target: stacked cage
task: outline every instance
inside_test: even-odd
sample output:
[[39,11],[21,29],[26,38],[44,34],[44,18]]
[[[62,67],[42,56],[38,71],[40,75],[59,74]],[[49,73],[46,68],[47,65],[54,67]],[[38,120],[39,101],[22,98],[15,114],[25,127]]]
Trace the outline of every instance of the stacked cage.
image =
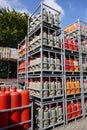
[[65,101],[66,117],[66,123],[70,122],[71,120],[75,120],[83,116],[83,84],[82,67],[82,63],[81,46],[81,26],[79,20],[77,22],[71,25],[66,28],[65,27],[64,34],[64,47],[63,45],[64,49],[64,80],[65,86],[64,84],[65,90]]
[[[24,88],[27,84],[27,74],[26,76],[27,68],[26,70],[27,64],[27,51],[28,39],[26,36],[25,39],[19,44],[18,45],[18,54],[17,67],[17,84],[22,84],[24,89],[26,88]],[[19,85],[19,87],[20,87],[20,86]]]
[[60,12],[59,12],[54,9],[53,9],[42,3],[35,11],[31,16],[29,19],[28,34],[29,42],[29,46],[27,46],[27,85],[31,95],[33,98],[35,102],[35,120],[36,124],[35,128],[41,130],[47,129],[49,128],[53,128],[56,126],[64,123],[64,99],[63,80],[63,59],[61,34],[61,29],[60,22],[61,24],[60,16]]
[[80,36],[81,46],[81,50],[82,64],[82,77],[83,81],[82,79],[83,83],[82,81],[83,85],[82,83],[83,87],[83,108],[84,112],[83,110],[84,114],[83,112],[84,116],[84,118],[87,114],[87,23],[86,23],[82,21],[80,21],[80,34],[81,38]]

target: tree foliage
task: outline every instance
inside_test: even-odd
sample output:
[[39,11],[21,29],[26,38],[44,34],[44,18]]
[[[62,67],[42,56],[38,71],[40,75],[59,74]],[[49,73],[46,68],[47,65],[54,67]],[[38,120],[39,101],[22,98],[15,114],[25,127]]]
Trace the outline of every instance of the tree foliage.
[[6,47],[4,46],[13,47],[17,47],[17,45],[20,41],[24,39],[24,38],[27,33],[27,25],[28,15],[26,13],[22,13],[24,14],[15,11],[14,8],[11,12],[9,9],[0,9],[0,46]]

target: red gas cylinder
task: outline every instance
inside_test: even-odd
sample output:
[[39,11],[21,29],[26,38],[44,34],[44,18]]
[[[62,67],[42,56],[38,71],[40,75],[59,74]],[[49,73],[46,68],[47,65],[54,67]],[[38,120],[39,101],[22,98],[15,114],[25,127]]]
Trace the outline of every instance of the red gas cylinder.
[[65,48],[68,49],[69,49],[68,39],[66,38],[64,38]]
[[74,61],[71,57],[69,61],[70,65],[70,71],[74,71]]
[[76,103],[72,103],[72,118],[76,117],[77,115],[77,104]]
[[72,115],[72,110],[71,103],[68,103],[67,107],[67,111],[68,115],[67,116],[68,120],[71,119]]
[[66,71],[69,71],[70,66],[69,63],[69,59],[66,59],[65,64],[66,64],[65,69],[66,67]]
[[[0,99],[0,110],[8,109],[9,107],[9,100],[8,96],[5,92],[5,87],[3,87],[1,88]],[[9,125],[9,112],[2,112],[4,113],[0,113],[0,128],[1,128],[5,127]],[[6,128],[5,130],[7,130]]]
[[73,42],[70,38],[68,41],[69,45],[69,49],[72,50],[73,50]]
[[77,103],[77,116],[80,116],[81,114],[81,104],[79,100]]
[[78,51],[78,47],[77,42],[73,41],[73,50]]
[[[11,108],[14,108],[22,106],[21,105],[21,96],[19,92],[17,92],[16,87],[14,87],[13,92],[10,93],[11,99]],[[20,109],[18,110],[12,110],[10,114],[10,125],[17,124],[20,122],[21,122],[21,110]],[[20,126],[16,126],[13,128],[10,129],[12,130],[19,130],[20,128]]]
[[[24,106],[29,105],[30,101],[30,97],[29,92],[28,90],[24,90],[22,91],[21,92],[21,106]],[[23,108],[21,111],[21,122],[24,122],[30,120],[30,108]],[[22,125],[22,130],[26,130],[30,127],[30,123],[26,123]]]

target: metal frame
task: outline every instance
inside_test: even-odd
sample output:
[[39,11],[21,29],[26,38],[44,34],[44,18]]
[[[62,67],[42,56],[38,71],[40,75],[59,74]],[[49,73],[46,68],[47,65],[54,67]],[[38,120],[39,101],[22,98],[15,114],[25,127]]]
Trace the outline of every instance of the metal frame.
[[9,109],[0,110],[0,113],[9,112],[13,110],[17,110],[25,108],[30,108],[31,110],[31,120],[28,120],[24,122],[22,122],[12,125],[6,127],[0,128],[0,130],[3,130],[15,127],[16,126],[18,126],[26,123],[30,123],[31,125],[31,127],[27,130],[33,130],[33,103],[32,103],[29,105],[23,106]]
[[[82,112],[82,116],[85,117],[85,113],[84,104],[85,104],[84,99],[84,89],[83,85],[84,87],[83,80],[84,74],[85,74],[86,76],[87,72],[84,73],[83,71],[82,63],[82,59],[87,53],[84,54],[82,51],[82,47],[81,44],[82,40],[87,40],[87,31],[84,30],[87,28],[87,23],[84,22],[79,20],[79,19],[74,23],[72,25],[76,24],[77,27],[74,29],[66,33],[64,31],[63,37],[67,37],[71,39],[76,40],[78,44],[78,50],[77,52],[71,51],[69,50],[65,51],[66,49],[64,48],[64,83],[66,83],[66,80],[67,76],[71,77],[75,76],[73,77],[79,77],[80,79],[81,95],[80,93],[79,98],[81,98]],[[78,55],[79,65],[79,73],[76,74],[75,72],[67,73],[66,74],[65,65],[65,56],[67,53],[68,51],[70,55],[73,53],[73,55]],[[66,85],[65,87],[65,102],[66,114],[67,116],[67,104],[68,98],[66,94]],[[70,98],[71,100],[74,100],[76,96],[75,97],[73,93],[73,98],[71,99],[71,96]],[[68,120],[66,115],[66,123],[68,123]],[[75,120],[77,119],[76,117]]]
[[[41,119],[40,117],[41,123],[41,127],[40,125],[41,130],[47,129],[51,126],[49,126],[46,128],[43,127],[43,109],[44,103],[47,104],[54,102],[57,102],[57,100],[61,100],[61,101],[63,104],[63,116],[65,115],[64,110],[64,97],[63,80],[63,58],[62,45],[61,28],[58,24],[58,27],[53,25],[53,24],[51,25],[50,23],[46,22],[43,21],[43,8],[47,9],[48,12],[48,10],[51,11],[55,11],[53,12],[57,13],[59,19],[60,17],[60,12],[48,6],[43,3],[42,2],[39,6],[34,12],[28,20],[28,31],[27,35],[28,33],[29,42],[30,44],[31,38],[32,36],[37,35],[38,29],[40,32],[40,45],[36,48],[33,49],[35,50],[31,50],[27,51],[27,58],[28,56],[27,60],[29,60],[29,58],[35,55],[37,55],[37,53],[40,53],[40,63],[41,67],[39,71],[37,70],[30,71],[28,72],[27,70],[27,78],[30,79],[33,77],[34,78],[40,78],[40,94],[41,96],[30,95],[33,96],[35,103],[39,102],[38,103],[39,106],[40,104],[41,110]],[[50,81],[50,77],[54,78],[54,76],[57,81],[57,78],[61,77],[62,83],[62,95],[60,96],[55,96],[55,95],[52,97],[45,97],[44,99],[43,94],[43,79],[44,77],[49,78],[49,82]],[[47,70],[49,69],[45,70],[43,68],[43,51],[45,54],[46,52],[49,57],[50,53],[52,53],[54,55],[58,54],[60,55],[61,63],[61,70],[57,71],[59,70]],[[61,48],[56,47],[47,45],[44,46],[43,43],[43,31],[45,28],[48,33],[48,34],[52,31],[56,34],[61,35],[59,36],[61,41],[60,40]],[[40,17],[41,17],[40,21],[31,31],[30,29],[31,23],[31,19],[35,20],[34,16],[38,17],[37,16],[39,12],[40,13]],[[56,123],[52,126],[50,127],[54,128],[56,124]],[[63,122],[65,122],[65,120],[63,117]],[[49,44],[49,39],[47,39],[48,41]],[[29,44],[28,49],[30,46]],[[28,89],[30,88],[28,87],[27,87]],[[32,89],[31,87],[30,91]],[[33,21],[32,23],[34,23]]]

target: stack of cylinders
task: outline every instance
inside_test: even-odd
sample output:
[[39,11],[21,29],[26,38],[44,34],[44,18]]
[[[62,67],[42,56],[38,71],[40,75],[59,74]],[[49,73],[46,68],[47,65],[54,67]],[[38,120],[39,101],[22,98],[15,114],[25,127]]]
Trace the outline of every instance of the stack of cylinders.
[[[11,108],[14,108],[22,106],[21,105],[21,97],[19,91],[18,93],[15,86],[13,92],[10,93],[11,101]],[[12,125],[17,124],[21,122],[21,110],[17,109],[19,110],[11,110],[10,117],[10,125]],[[20,125],[18,126],[16,126],[11,129],[12,130],[19,130],[20,129]]]
[[[29,96],[29,91],[27,90],[23,90],[25,91],[21,91],[21,106],[24,106],[29,105],[30,101]],[[21,111],[21,122],[27,121],[30,120],[30,109],[28,108],[23,108]],[[26,123],[22,125],[22,129],[25,130],[27,130],[30,126],[30,124],[28,123]]]
[[68,102],[67,105],[67,119],[69,120],[76,117],[80,116],[82,114],[81,107],[81,102],[79,101],[74,101],[72,102]]
[[71,79],[71,82],[70,79],[67,79],[66,82],[66,93],[67,95],[72,94],[80,93],[81,92],[80,83],[79,79],[73,79],[75,78]]
[[[10,100],[10,95],[5,93],[5,88],[3,87],[1,88],[0,97],[0,110],[8,109],[10,106],[9,101],[10,103],[9,98]],[[0,128],[6,127],[9,126],[9,112],[2,112],[4,113],[0,113]],[[7,130],[7,129],[6,128],[6,130]]]

